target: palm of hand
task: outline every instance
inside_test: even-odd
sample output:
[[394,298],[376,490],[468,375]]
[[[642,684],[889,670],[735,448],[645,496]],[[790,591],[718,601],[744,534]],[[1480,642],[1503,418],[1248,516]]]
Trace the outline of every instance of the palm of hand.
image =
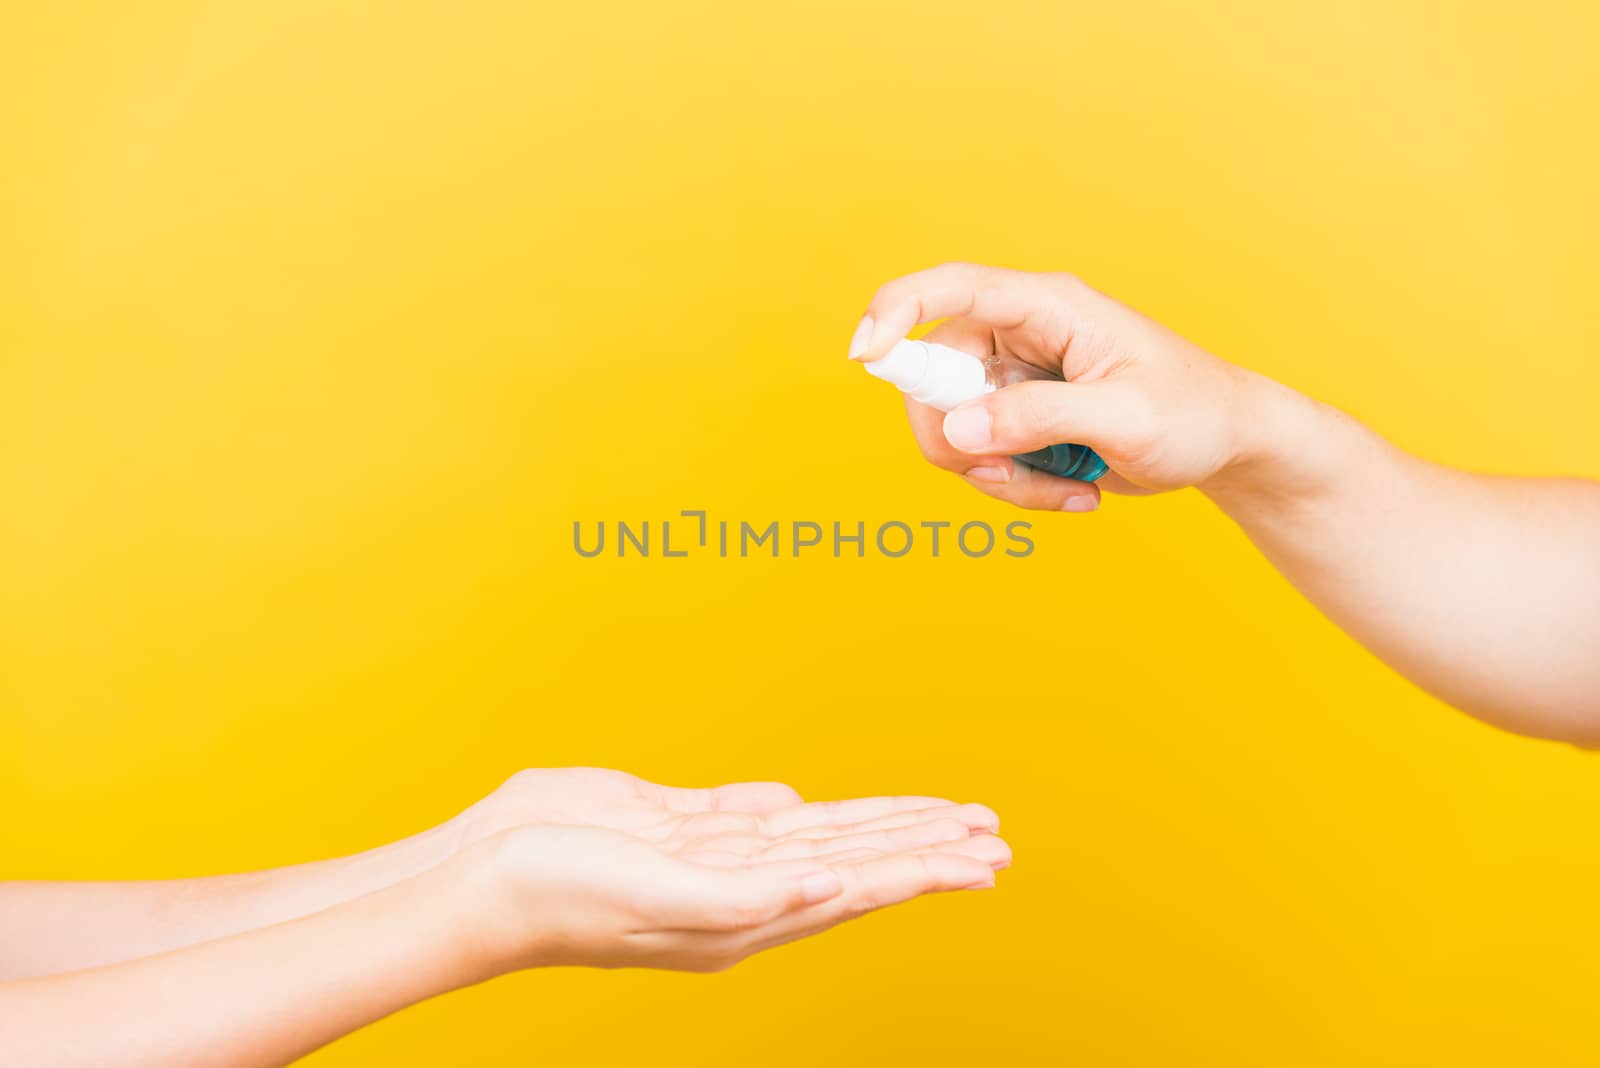
[[498,922],[511,932],[504,943],[520,947],[509,966],[559,963],[610,966],[639,965],[702,971],[721,969],[760,949],[799,938],[873,909],[936,891],[992,885],[994,870],[1010,862],[1009,848],[991,833],[998,823],[989,809],[923,797],[890,797],[807,805],[786,785],[755,782],[694,791],[661,786],[621,773],[593,768],[522,771],[468,813],[470,833],[492,849],[499,888]]

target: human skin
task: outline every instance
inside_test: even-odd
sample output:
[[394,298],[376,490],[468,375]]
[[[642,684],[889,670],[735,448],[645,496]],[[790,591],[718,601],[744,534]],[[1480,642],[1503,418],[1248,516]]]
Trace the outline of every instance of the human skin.
[[[943,320],[926,338],[981,356],[1015,356],[1066,379],[1018,383],[944,413],[905,398],[911,427],[924,456],[990,495],[1025,508],[1087,513],[1098,507],[1102,490],[1142,495],[1195,486],[1238,523],[1273,565],[1322,612],[1401,674],[1441,699],[1505,729],[1590,746],[1600,744],[1600,484],[1583,479],[1495,477],[1447,468],[1404,452],[1353,418],[1280,384],[1226,362],[1069,275],[1030,273],[954,262],[890,281],[876,292],[850,346],[851,359],[874,361],[917,324]],[[1096,486],[1050,476],[1012,460],[1012,455],[1068,440],[1092,445],[1112,469]]]
[[0,883],[0,1050],[9,1064],[278,1066],[406,1005],[514,970],[559,965],[717,971],[752,954],[926,893],[990,887],[1011,858],[992,810],[925,797],[881,797],[809,805],[780,783],[744,783],[699,790],[673,789],[600,768],[525,771],[459,816],[414,838],[357,856],[249,875],[149,883]]

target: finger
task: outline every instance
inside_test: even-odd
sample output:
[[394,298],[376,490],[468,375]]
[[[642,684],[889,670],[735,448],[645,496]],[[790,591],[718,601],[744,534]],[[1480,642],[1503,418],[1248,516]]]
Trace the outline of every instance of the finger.
[[[993,835],[1000,827],[1000,818],[987,804],[943,804],[929,809],[914,809],[842,827],[801,827],[776,840],[741,827],[697,837],[680,855],[686,860],[713,868],[739,868],[762,856],[771,859],[826,854],[831,864],[837,857],[832,851],[841,851],[855,859],[913,847],[908,841],[897,845],[884,840],[873,844],[867,836],[906,829],[936,842],[944,836],[939,831],[917,830],[927,823],[958,823],[964,835],[948,835],[951,842],[969,835]],[[731,813],[694,816],[697,824],[709,819],[728,819]],[[864,850],[859,844],[839,844],[852,836],[860,836],[856,841],[874,846]]]
[[960,406],[945,415],[941,429],[947,442],[961,452],[976,456],[1023,453],[1065,441],[1081,442],[1111,455],[1137,453],[1152,435],[1151,416],[1142,394],[1132,384],[1112,379],[1091,382],[1033,381],[1017,383]]
[[833,900],[834,906],[850,917],[911,900],[924,894],[993,887],[994,872],[985,862],[973,857],[940,849],[891,856],[845,865],[835,869],[842,881],[843,891]]
[[975,454],[963,452],[950,443],[944,433],[945,413],[921,404],[907,396],[906,409],[914,437],[923,456],[937,466],[961,476],[969,485],[987,495],[1022,508],[1052,511],[1089,512],[1098,509],[1102,493],[1096,484],[1060,478],[1035,469],[1007,454]]
[[[962,451],[951,444],[944,431],[946,413],[904,395],[904,402],[915,441],[925,458],[934,465],[957,474],[979,491],[1022,508],[1052,511],[1090,512],[1098,509],[1101,491],[1093,484],[1058,478],[1030,467],[1005,453],[977,454]],[[969,318],[949,320],[928,333],[927,340],[949,345],[980,357],[994,352],[992,328]]]
[[963,841],[937,847],[937,851],[949,854],[958,854],[970,857],[986,864],[994,871],[1004,870],[1010,867],[1013,861],[1013,853],[1008,843],[998,836],[991,834],[976,834]]
[[[731,826],[725,831],[706,831],[707,820],[750,819],[720,812],[692,817],[678,831],[690,838],[690,843],[678,856],[693,863],[721,869],[749,865],[755,858],[777,859],[843,851],[855,859],[906,849],[925,841],[956,840],[969,834],[994,833],[999,827],[999,817],[986,806],[975,804],[947,804],[931,808],[912,810],[841,827],[821,825],[799,828],[777,838],[750,830],[748,825]],[[957,824],[962,830],[961,836],[924,828],[931,823]],[[905,830],[911,836],[897,840],[875,840],[870,836]],[[854,836],[856,843],[874,848],[858,848],[858,844],[840,845],[840,840]]]
[[960,842],[968,838],[972,832],[963,821],[952,819],[933,819],[898,827],[821,838],[797,837],[773,844],[760,853],[761,860],[802,859],[857,849],[866,849],[882,854],[896,853],[946,843]]
[[[979,832],[964,840],[939,843],[906,852],[951,854],[971,857],[984,862],[993,870],[998,871],[1010,866],[1012,859],[1010,848],[1004,840],[994,835]],[[832,866],[854,863],[888,855],[884,851],[863,847],[852,847],[837,852],[821,853],[811,858],[815,862]]]
[[780,836],[804,827],[828,826],[841,827],[896,813],[955,804],[947,799],[933,797],[904,795],[906,796],[886,796],[804,804],[771,813],[763,819],[763,828],[769,835]]
[[870,848],[851,848],[836,852],[820,854],[812,859],[821,864],[833,866],[872,859],[885,855],[882,851]]
[[915,825],[931,820],[944,819],[958,820],[971,831],[996,831],[999,826],[999,817],[991,808],[980,804],[956,804],[948,803],[928,808],[907,810],[843,826],[816,826],[799,828],[781,837],[785,839],[800,838],[825,838],[847,833],[856,833],[887,830]]
[[1068,276],[1039,274],[963,263],[949,263],[889,281],[875,293],[852,345],[851,358],[871,361],[880,357],[916,324],[954,316],[966,317],[999,329],[1016,329],[1060,319],[1070,311],[1074,294]]
[[[918,402],[908,394],[902,394],[913,433],[919,447],[926,458],[937,466],[960,473],[986,460],[977,459],[954,448],[945,439],[942,430],[943,412]],[[994,353],[994,335],[991,327],[972,319],[959,318],[946,321],[928,333],[924,340],[952,347],[980,358],[988,357]],[[988,459],[992,463],[1009,466],[1009,457],[1001,456]]]
[[844,892],[828,901],[790,913],[740,935],[740,957],[823,932],[858,916],[926,894],[957,890],[993,888],[995,872],[1009,866],[1013,857],[1006,842],[992,835],[979,835],[961,843],[940,845],[916,854],[903,854],[890,858],[870,857],[834,866],[843,879]]
[[994,326],[972,318],[958,317],[948,319],[931,329],[923,336],[923,340],[954,348],[982,359],[987,359],[996,353],[996,340]]
[[781,916],[752,931],[754,951],[812,935],[859,916],[928,894],[994,887],[996,873],[985,860],[970,856],[940,851],[872,858],[835,867],[843,883],[843,892],[826,902]]
[[908,395],[903,395],[908,421],[915,441],[924,458],[936,466],[961,475],[977,469],[999,469],[1008,476],[1013,465],[1013,459],[1008,454],[977,455],[957,449],[944,435],[945,413],[939,409],[920,403]]
[[987,495],[1024,509],[1088,513],[1098,510],[1102,498],[1099,484],[1058,477],[1013,460],[1007,468],[974,468],[964,473],[964,481]]
[[644,891],[657,898],[656,919],[665,928],[723,931],[752,930],[785,915],[830,901],[844,892],[844,877],[838,872],[812,862],[804,861],[735,869],[719,869],[688,864],[677,864],[678,875]]
[[776,782],[740,782],[709,788],[680,788],[650,784],[657,792],[657,799],[672,811],[687,814],[710,812],[725,812],[763,814],[800,805],[803,799],[792,787]]
[[958,845],[970,836],[992,837],[998,826],[998,817],[984,805],[951,805],[903,813],[841,828],[815,827],[801,828],[775,841],[764,835],[749,833],[718,834],[695,842],[678,854],[683,860],[711,867],[727,868],[816,857],[832,863],[918,849],[939,844]]

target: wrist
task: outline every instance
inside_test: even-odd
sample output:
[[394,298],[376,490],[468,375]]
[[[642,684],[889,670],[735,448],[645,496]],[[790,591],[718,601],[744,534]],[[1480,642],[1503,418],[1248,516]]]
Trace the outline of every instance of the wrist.
[[1227,513],[1289,508],[1321,498],[1336,489],[1342,473],[1352,468],[1349,450],[1361,447],[1347,431],[1360,426],[1334,409],[1270,379],[1247,371],[1228,416],[1236,434],[1231,460],[1218,472],[1197,487]]
[[429,900],[431,928],[439,938],[438,952],[444,965],[461,980],[456,985],[469,985],[531,965],[514,951],[513,930],[491,850],[480,845],[464,849],[441,865],[409,881]]
[[451,881],[448,897],[457,920],[458,939],[470,969],[481,979],[559,962],[553,958],[547,931],[540,930],[541,910],[531,905],[526,884],[526,858],[521,855],[517,832],[502,832],[464,847],[457,856],[439,869]]

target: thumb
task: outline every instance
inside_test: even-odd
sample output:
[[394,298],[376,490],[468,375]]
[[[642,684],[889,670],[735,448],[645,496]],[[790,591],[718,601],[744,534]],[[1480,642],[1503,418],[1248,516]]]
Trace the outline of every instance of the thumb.
[[944,436],[954,448],[972,454],[1020,453],[1068,442],[1127,452],[1126,443],[1136,441],[1150,419],[1142,396],[1129,384],[1112,381],[1077,383],[1054,381],[1030,381],[1011,385],[951,410],[943,421]]
[[838,873],[820,864],[802,861],[777,863],[736,870],[720,869],[701,869],[690,879],[672,903],[676,921],[685,927],[721,930],[742,930],[758,927],[783,915],[837,897],[844,889]]

